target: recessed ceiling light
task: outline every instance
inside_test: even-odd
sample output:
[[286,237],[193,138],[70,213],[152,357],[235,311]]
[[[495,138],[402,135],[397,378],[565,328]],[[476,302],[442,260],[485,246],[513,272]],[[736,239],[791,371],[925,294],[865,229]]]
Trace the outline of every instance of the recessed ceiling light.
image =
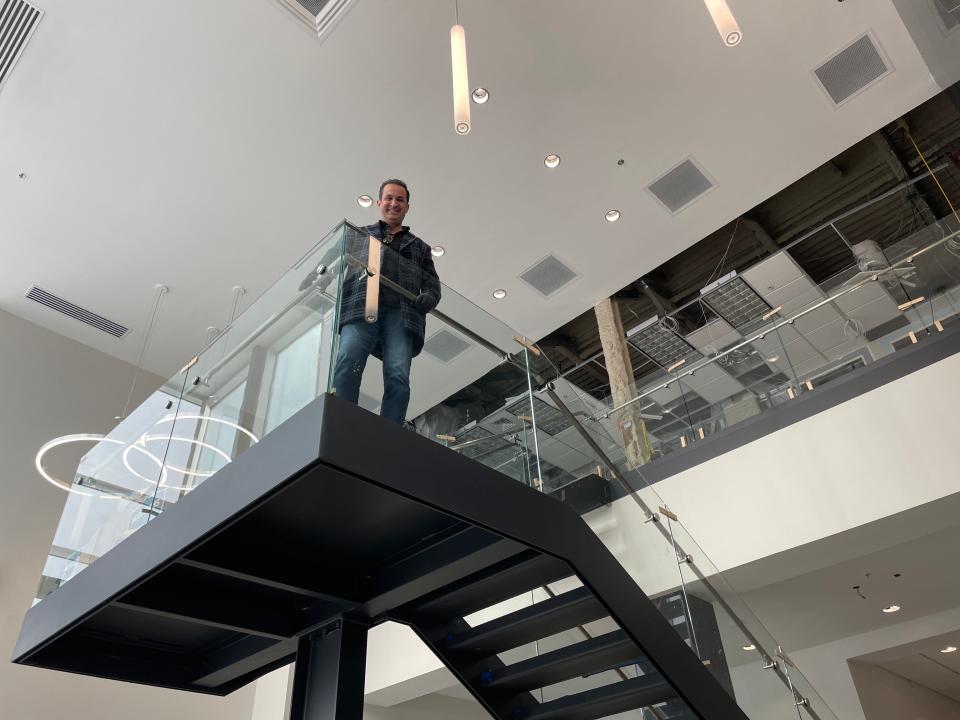
[[742,646],[743,651],[752,651],[756,649],[756,646],[753,644],[750,644]]
[[945,654],[952,653],[957,651],[957,647],[956,646],[948,645],[940,650],[941,653]]
[[561,160],[559,156],[555,154],[551,154],[546,156],[544,160],[544,164],[547,168],[552,169],[556,168],[560,164]]
[[501,299],[505,298],[507,293],[504,289],[496,289],[492,294],[495,299]]
[[773,363],[777,362],[780,358],[779,355],[772,355],[766,358],[768,362]]
[[898,605],[894,604],[883,608],[881,612],[888,613],[893,613],[897,612],[902,608]]
[[621,215],[620,211],[614,209],[606,212],[605,217],[606,221],[612,223],[617,221],[620,219]]
[[361,195],[357,198],[357,202],[360,207],[366,208],[371,206],[373,202],[371,196],[363,194],[365,195]]
[[477,104],[485,104],[489,99],[489,93],[487,89],[482,87],[477,87],[472,93],[472,100]]
[[431,254],[436,257],[442,257],[445,253],[445,247],[438,245],[431,248]]

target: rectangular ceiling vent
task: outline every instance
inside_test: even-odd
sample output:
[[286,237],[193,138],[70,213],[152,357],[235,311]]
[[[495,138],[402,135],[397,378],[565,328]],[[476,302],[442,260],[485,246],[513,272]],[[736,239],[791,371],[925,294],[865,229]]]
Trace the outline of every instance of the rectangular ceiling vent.
[[128,332],[128,328],[107,319],[95,313],[78,306],[34,285],[25,293],[25,297],[63,314],[73,318],[118,338],[122,337]]
[[814,75],[835,105],[839,106],[890,73],[892,68],[883,55],[878,45],[868,32],[840,51],[814,70]]
[[577,278],[578,274],[558,258],[551,254],[540,260],[521,274],[519,278],[543,296],[548,298]]
[[692,158],[688,158],[662,175],[647,187],[648,191],[668,209],[672,214],[676,214],[712,189],[715,185],[698,166]]
[[330,33],[355,4],[358,0],[278,0],[279,3],[289,11],[312,32],[321,38]]
[[960,0],[932,0],[943,24],[945,29],[950,32],[960,27]]
[[470,347],[468,343],[453,333],[443,328],[426,340],[423,347],[423,351],[444,363],[448,364]]
[[42,11],[21,0],[0,0],[0,48],[0,88],[2,88],[6,80],[23,51],[42,15]]

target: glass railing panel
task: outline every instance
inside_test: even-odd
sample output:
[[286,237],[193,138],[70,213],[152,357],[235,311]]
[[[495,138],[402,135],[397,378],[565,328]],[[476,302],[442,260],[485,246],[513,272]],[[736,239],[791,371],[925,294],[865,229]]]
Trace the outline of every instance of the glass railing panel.
[[689,534],[680,521],[667,517],[666,522],[674,539],[681,561],[680,565],[691,618],[702,660],[750,718],[777,720],[830,720],[836,716],[808,683],[787,650],[779,644]]
[[171,435],[171,448],[166,464],[166,480],[157,487],[157,504],[160,509],[179,500],[328,389],[337,324],[337,300],[342,275],[337,270],[341,263],[345,224],[331,231],[213,341],[196,356],[187,369],[184,392],[177,413],[165,420]]
[[156,501],[156,488],[169,480],[166,463],[173,447],[170,441],[172,427],[169,420],[176,416],[186,375],[178,373],[157,390],[106,435],[68,436],[70,445],[93,444],[81,457],[71,480],[59,474],[58,468],[71,466],[66,462],[57,460],[59,449],[51,447],[41,460],[44,475],[69,493],[43,571],[36,597],[41,600],[146,524],[163,506]]
[[539,485],[541,476],[534,447],[538,437],[527,431],[537,423],[536,410],[531,404],[532,381],[523,340],[511,329],[441,282],[442,266],[438,270],[431,255],[401,238],[385,243],[367,233],[380,234],[379,228],[350,228],[347,234],[341,307],[342,328],[333,365],[332,387],[339,396],[402,424],[431,439],[528,485]]

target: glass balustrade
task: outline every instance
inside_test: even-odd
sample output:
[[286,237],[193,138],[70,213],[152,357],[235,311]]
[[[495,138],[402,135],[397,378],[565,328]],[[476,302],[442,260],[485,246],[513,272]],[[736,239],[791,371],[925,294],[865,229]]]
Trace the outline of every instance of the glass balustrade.
[[[854,251],[845,245],[846,259],[833,264],[840,268],[818,283],[800,268],[793,256],[794,248],[776,253],[743,272],[726,277],[678,311],[626,330],[638,388],[630,398],[614,398],[603,388],[593,393],[607,408],[592,418],[613,417],[624,402],[637,403],[652,445],[653,459],[684,450],[714,434],[789,403],[856,370],[916,344],[934,339],[960,319],[960,222],[951,216],[921,227],[883,248],[870,242]],[[604,373],[601,355],[590,362],[595,372]]]
[[[409,376],[410,399],[401,421],[407,428],[575,508],[659,608],[683,640],[752,717],[833,717],[790,661],[640,474],[642,464],[786,403],[856,367],[939,332],[955,318],[955,278],[960,280],[960,227],[945,220],[885,248],[885,267],[851,265],[780,300],[752,288],[750,271],[724,280],[677,314],[630,329],[628,339],[636,360],[649,366],[628,406],[599,392],[588,393],[563,376],[539,348],[440,282],[435,288],[440,300],[427,314]],[[395,248],[372,241],[363,230],[344,222],[330,233],[178,373],[89,452],[78,469],[38,596],[45,596],[147,522],[175,504],[321,394],[353,392],[337,386],[345,325],[371,326],[408,301],[424,270]],[[365,365],[355,367],[357,404],[372,412],[381,412],[388,377],[376,342]],[[544,701],[595,684],[623,681],[652,671],[639,660],[583,681],[544,689]],[[610,631],[599,622],[518,650],[512,662]],[[786,251],[767,259],[764,271],[796,283],[803,275]],[[667,704],[642,710],[643,717],[683,718],[687,709]],[[566,588],[546,587],[515,602],[538,602]],[[605,376],[601,360],[594,371]]]

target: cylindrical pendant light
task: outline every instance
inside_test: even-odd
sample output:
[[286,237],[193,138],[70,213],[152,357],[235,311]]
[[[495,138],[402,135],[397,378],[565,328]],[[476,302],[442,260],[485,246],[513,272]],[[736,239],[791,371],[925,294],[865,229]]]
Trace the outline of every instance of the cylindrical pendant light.
[[738,45],[743,37],[736,20],[729,7],[726,0],[705,0],[705,3],[721,36],[728,47],[732,47]]
[[456,23],[451,29],[451,48],[455,132],[464,135],[470,132],[470,94],[468,78],[464,27]]

